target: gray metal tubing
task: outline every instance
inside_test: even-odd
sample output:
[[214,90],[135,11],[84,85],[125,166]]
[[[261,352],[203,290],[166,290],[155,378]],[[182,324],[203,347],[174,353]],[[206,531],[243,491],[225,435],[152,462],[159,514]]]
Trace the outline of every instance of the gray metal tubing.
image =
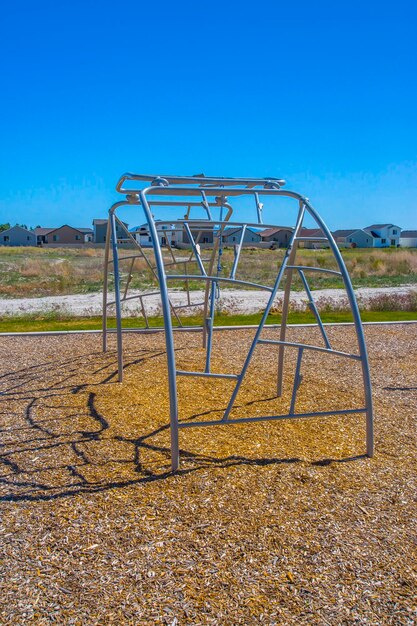
[[304,344],[300,343],[276,340],[263,339],[259,339],[258,343],[261,344],[282,345],[296,348],[300,348],[312,350],[320,352],[329,353],[339,356],[348,358],[360,361],[362,356],[326,348],[325,348],[308,344]]
[[155,259],[159,282],[162,307],[164,321],[168,374],[170,410],[171,461],[171,467],[173,472],[177,472],[179,465],[179,442],[178,419],[178,406],[176,376],[176,365],[173,332],[172,323],[170,313],[170,302],[168,294],[165,271],[162,253],[157,232],[151,210],[148,204],[146,196],[147,190],[140,191],[140,199],[147,221],[153,244]]
[[326,273],[333,274],[340,276],[342,276],[341,272],[339,271],[323,268],[308,266],[291,265],[287,265],[287,269],[293,269],[307,271],[313,271]]
[[259,199],[259,195],[258,192],[255,192],[256,209],[257,209],[258,222],[259,224],[263,224],[263,220],[262,213],[263,206]]
[[180,376],[203,377],[219,378],[232,379],[237,379],[238,377],[237,375],[233,374],[225,374],[206,372],[195,372],[189,371],[177,370],[176,373]]
[[241,236],[235,256],[230,276],[230,278],[235,279],[235,275],[237,270],[238,263],[239,261],[242,248],[245,234],[246,230],[246,224],[244,224],[242,228]]
[[241,423],[269,421],[289,419],[294,419],[314,417],[324,417],[336,415],[346,415],[362,413],[366,413],[366,407],[355,409],[337,410],[296,414],[291,415],[287,414],[275,416],[260,416],[244,418],[237,418],[225,421],[223,420],[215,420],[200,422],[179,422],[179,428],[186,428],[212,426],[232,425]]
[[315,317],[318,324],[324,341],[327,348],[331,350],[331,345],[325,330],[318,310],[315,302],[313,298],[312,293],[309,286],[303,271],[298,268],[298,272],[303,283],[305,290],[307,294],[310,307]]
[[[145,294],[141,294],[130,296],[124,297],[120,300],[123,302],[135,299],[141,298],[152,295],[159,295],[160,292],[152,292],[154,293]],[[112,306],[116,303],[114,302],[111,302],[107,303],[108,308],[110,306]]]
[[215,309],[216,282],[212,281],[211,285],[210,298],[210,304],[209,319],[205,320],[207,329],[206,335],[207,339],[206,340],[207,344],[206,348],[206,352],[205,373],[210,373],[211,358],[213,333],[213,328]]
[[207,199],[204,191],[201,191],[202,200],[202,204],[205,209],[207,213],[209,221],[210,220],[212,220],[212,216],[210,208],[210,206],[217,206],[215,205],[210,205]]
[[240,284],[272,292],[273,288],[260,284],[242,280],[232,279],[228,277],[224,277],[212,276],[206,275],[206,276],[190,274],[184,275],[171,274],[167,274],[166,277],[169,280],[193,280],[223,282],[227,282],[235,284]]
[[325,234],[338,264],[344,283],[353,316],[361,359],[365,401],[367,409],[366,416],[366,452],[368,457],[372,457],[374,452],[373,412],[372,390],[370,377],[368,356],[364,334],[360,314],[352,284],[340,251],[329,229],[320,216],[306,200],[306,207],[308,211]]
[[291,400],[289,412],[290,415],[293,415],[294,413],[295,406],[297,393],[300,382],[300,374],[303,352],[304,348],[299,348],[298,353],[295,373],[294,376],[294,380]]
[[288,246],[268,302],[266,307],[245,361],[240,374],[238,380],[227,407],[222,420],[227,421],[237,395],[251,360],[254,351],[258,342],[277,292],[288,261],[295,238],[300,226],[302,223],[305,211],[303,204],[299,210],[297,218],[296,225]]
[[104,265],[103,288],[103,299],[102,322],[102,338],[103,352],[107,352],[107,309],[108,287],[109,251],[110,241],[110,223],[108,219],[107,223]]
[[[140,255],[136,255],[120,256],[119,258],[119,262],[124,260],[140,258],[143,258],[144,255],[142,254],[138,254]],[[111,259],[107,262],[110,264],[114,261]]]
[[190,240],[190,243],[194,252],[195,256],[196,259],[202,275],[206,276],[206,272],[199,253],[197,249],[196,244],[193,237],[190,229],[188,224],[184,221],[184,227]]
[[109,212],[109,217],[111,228],[111,239],[113,256],[114,278],[115,303],[116,311],[117,340],[118,362],[118,378],[119,382],[123,382],[123,354],[122,327],[121,310],[120,285],[117,240],[116,221],[114,212],[115,206],[113,205]]
[[275,178],[238,178],[216,177],[194,176],[152,175],[145,175],[130,173],[125,173],[120,178],[116,186],[116,191],[127,194],[140,193],[142,189],[136,190],[124,189],[123,184],[127,181],[138,181],[151,183],[157,179],[163,179],[167,183],[173,185],[185,184],[198,185],[218,185],[222,186],[247,185],[264,185],[270,182],[276,183],[281,186],[285,185],[286,180]]
[[[158,225],[163,226],[161,225],[170,224],[180,226],[186,223],[194,229],[206,230],[209,227],[215,227],[228,226],[240,228],[244,225],[248,228],[252,227],[257,229],[260,225],[256,222],[243,222],[220,220],[189,219],[179,219],[177,220],[158,221]],[[293,226],[283,226],[267,224],[262,224],[263,228],[284,228],[289,230],[293,230]]]

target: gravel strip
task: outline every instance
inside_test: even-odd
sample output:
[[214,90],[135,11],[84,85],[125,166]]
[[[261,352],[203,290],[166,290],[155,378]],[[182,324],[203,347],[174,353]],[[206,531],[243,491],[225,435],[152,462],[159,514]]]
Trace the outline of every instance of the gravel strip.
[[[365,419],[362,415],[183,430],[180,434],[181,470],[175,477],[170,474],[164,340],[162,334],[128,336],[125,340],[125,383],[116,383],[116,354],[100,352],[100,336],[35,337],[0,337],[0,407],[3,459],[0,489],[2,497],[0,611],[0,624],[148,625],[325,624],[410,625],[417,622],[416,425],[417,387],[415,360],[417,333],[414,325],[366,328],[374,390],[376,421],[376,456],[371,460],[364,457]],[[360,363],[314,353],[306,354],[296,411],[361,407]],[[288,408],[296,355],[288,348],[284,397],[275,399],[276,347],[258,346],[232,416],[273,414]],[[231,380],[180,379],[180,419],[213,419],[220,416],[234,384]],[[254,331],[216,332],[213,371],[237,373]],[[178,368],[201,368],[204,356],[197,333],[176,334]],[[355,351],[354,329],[330,327],[327,331],[335,349]],[[314,328],[290,328],[290,341],[320,342]],[[268,330],[264,336],[275,337],[276,331]]]

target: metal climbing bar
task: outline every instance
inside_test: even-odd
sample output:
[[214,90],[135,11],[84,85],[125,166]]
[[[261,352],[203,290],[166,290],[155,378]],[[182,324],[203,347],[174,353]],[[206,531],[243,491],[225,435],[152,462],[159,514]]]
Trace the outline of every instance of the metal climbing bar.
[[[148,333],[149,320],[144,303],[146,293],[128,295],[137,258],[144,258],[147,268],[157,283],[157,293],[161,300],[168,375],[169,411],[171,442],[171,468],[175,473],[180,462],[179,429],[278,420],[361,414],[366,416],[366,453],[370,458],[373,454],[373,415],[372,394],[366,345],[358,307],[350,279],[340,252],[326,224],[304,195],[284,188],[285,180],[273,177],[257,178],[226,178],[222,177],[154,175],[126,173],[117,182],[116,191],[126,197],[110,207],[107,231],[104,265],[103,312],[103,350],[107,350],[107,313],[109,306],[115,306],[119,381],[123,374],[123,359],[122,302],[138,297]],[[213,346],[221,337],[221,333],[213,334],[216,303],[220,289],[228,286],[260,289],[270,294],[258,326],[252,338],[239,373],[215,373],[212,368],[219,369],[214,357]],[[297,394],[302,376],[310,361],[303,359],[306,351],[350,359],[361,363],[364,407],[335,410],[296,412]],[[263,345],[278,346],[277,375],[277,399],[283,394],[285,349],[292,348],[298,351],[288,413],[260,416],[232,416],[236,400],[257,347]],[[358,354],[332,349],[306,277],[306,272],[321,272],[340,277],[343,282],[353,317],[357,341]],[[271,286],[260,281],[236,279],[243,254],[243,247],[248,228],[254,228],[261,232],[271,229],[290,231],[289,242]],[[177,377],[193,377],[205,379],[233,381],[233,387],[223,414],[219,419],[199,422],[180,420],[178,413]],[[287,340],[286,333],[293,273],[298,273],[306,291],[310,306],[324,341],[325,347]],[[173,316],[182,324],[177,312],[193,307],[203,307],[200,327],[181,327],[182,335],[201,331],[205,353],[201,357],[201,372],[177,369],[174,336]],[[332,253],[338,269],[305,266],[297,261],[298,247],[301,242],[325,243]],[[128,207],[143,212],[146,222],[144,229],[150,239],[151,255],[145,254],[139,243],[117,215]],[[263,336],[268,316],[277,299],[284,275],[286,279],[284,288],[279,339]],[[222,246],[225,227],[235,228],[240,234],[230,271],[222,261]],[[281,226],[279,202],[283,198],[295,201],[294,226]],[[186,304],[172,305],[169,288],[174,288],[173,281],[185,281]],[[254,199],[254,219],[239,220],[239,201],[247,197]],[[169,208],[185,211],[185,216],[177,220],[156,219],[153,211]],[[190,281],[201,281],[204,286],[204,300],[193,304],[190,295]],[[320,236],[302,236],[302,224],[307,213],[320,231]],[[131,258],[126,286],[121,294],[120,261]],[[108,302],[109,267],[112,263],[114,272],[114,301]],[[139,250],[138,254],[119,255],[119,246],[123,242]],[[190,219],[191,210],[201,208],[207,217]],[[167,269],[178,265],[183,273],[167,274]],[[211,252],[203,259],[200,253],[200,243]],[[198,266],[199,273],[190,274],[190,263]],[[309,398],[314,400],[314,391],[306,388],[303,395],[310,392]],[[165,259],[162,249],[164,244],[170,256]],[[185,338],[186,349],[192,348]],[[262,359],[255,365],[262,368]],[[264,220],[267,210],[269,219]]]

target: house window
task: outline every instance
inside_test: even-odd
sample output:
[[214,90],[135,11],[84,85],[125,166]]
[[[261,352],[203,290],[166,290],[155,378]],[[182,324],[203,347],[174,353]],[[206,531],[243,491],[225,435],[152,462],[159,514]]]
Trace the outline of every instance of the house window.
[[233,242],[237,240],[236,239],[235,237],[232,237],[232,240]]
[[395,228],[393,231],[393,235],[396,235],[397,234],[397,230]]
[[352,242],[352,238],[349,238],[349,242]]
[[106,236],[104,236],[103,239],[104,242],[106,242]]
[[27,236],[27,241],[30,241],[30,236]]
[[204,237],[203,239],[203,243],[209,243],[209,239],[208,237]]
[[55,242],[59,241],[59,236],[57,235],[53,235],[53,241]]
[[10,241],[9,236],[5,236],[3,237],[4,241],[4,242],[8,242]]
[[77,241],[81,239],[80,235],[76,235],[75,238]]
[[152,239],[149,235],[148,240],[150,243],[152,240]]
[[386,239],[384,238],[382,238],[381,241],[382,244],[385,244],[386,243]]

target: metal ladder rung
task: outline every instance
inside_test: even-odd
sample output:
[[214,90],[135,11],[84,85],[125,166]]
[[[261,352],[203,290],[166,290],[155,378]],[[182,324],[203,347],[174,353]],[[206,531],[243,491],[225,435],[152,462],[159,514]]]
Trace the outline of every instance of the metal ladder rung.
[[214,373],[198,372],[194,372],[179,370],[177,370],[176,373],[179,376],[192,376],[201,377],[218,378],[233,379],[237,379],[239,375],[233,374],[220,374]]
[[181,305],[173,306],[173,308],[174,310],[186,308],[191,307],[204,306],[205,303],[203,302],[199,303],[192,303]]

